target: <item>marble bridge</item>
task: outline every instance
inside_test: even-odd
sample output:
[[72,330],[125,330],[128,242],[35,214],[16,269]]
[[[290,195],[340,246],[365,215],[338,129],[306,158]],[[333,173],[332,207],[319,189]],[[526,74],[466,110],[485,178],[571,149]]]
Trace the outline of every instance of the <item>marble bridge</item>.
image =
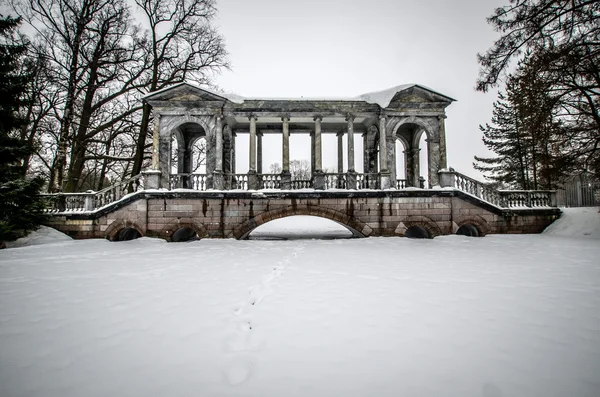
[[[422,86],[411,84],[354,98],[326,99],[281,99],[247,98],[218,94],[183,83],[147,95],[144,100],[152,106],[154,123],[152,162],[150,170],[97,192],[47,194],[51,217],[47,224],[76,238],[105,237],[115,241],[144,236],[160,237],[172,241],[184,241],[193,238],[246,238],[253,229],[271,220],[294,215],[314,215],[332,220],[348,228],[356,237],[387,236],[432,237],[456,233],[479,237],[491,233],[539,233],[560,215],[554,191],[499,191],[448,168],[446,159],[445,110],[453,99]],[[298,179],[290,172],[290,134],[309,134],[311,145],[311,178]],[[282,171],[276,174],[263,172],[262,137],[266,134],[281,134]],[[336,134],[338,169],[333,173],[323,169],[322,134]],[[240,133],[249,135],[248,173],[236,173],[236,138]],[[419,144],[424,133],[426,137],[428,187],[421,176]],[[205,143],[206,163],[204,173],[195,172],[197,144],[201,139]],[[362,139],[362,172],[357,172],[355,161],[355,140]],[[396,176],[396,160],[403,156],[404,174]],[[404,146],[401,154],[396,152],[397,140]]]

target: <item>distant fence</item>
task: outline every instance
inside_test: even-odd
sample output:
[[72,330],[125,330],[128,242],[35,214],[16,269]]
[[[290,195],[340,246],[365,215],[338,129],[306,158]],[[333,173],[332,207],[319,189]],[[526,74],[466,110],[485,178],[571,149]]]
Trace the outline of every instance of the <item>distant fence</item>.
[[600,206],[600,181],[586,176],[580,176],[574,178],[557,189],[557,205],[560,207],[577,207]]

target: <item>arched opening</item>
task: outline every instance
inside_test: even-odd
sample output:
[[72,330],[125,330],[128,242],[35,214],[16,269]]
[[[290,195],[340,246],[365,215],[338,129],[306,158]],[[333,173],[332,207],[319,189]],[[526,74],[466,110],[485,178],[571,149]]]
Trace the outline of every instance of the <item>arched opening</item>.
[[192,122],[188,122],[182,124],[172,132],[169,169],[172,175],[171,180],[171,188],[191,188],[201,190],[206,189],[206,178],[199,176],[207,174],[207,154],[208,146],[206,140],[206,132],[200,124]]
[[479,237],[480,235],[479,230],[474,225],[470,224],[465,224],[461,226],[460,226],[456,233],[458,235],[460,235],[472,237]]
[[415,187],[420,187],[424,186],[421,177],[426,178],[428,167],[426,139],[427,135],[423,126],[418,120],[413,121],[407,121],[400,124],[396,130],[395,138],[404,144],[404,149],[400,151],[401,145],[396,144],[397,151],[396,152],[397,165],[402,159],[405,166],[401,169],[397,166],[397,175],[397,179],[406,179],[406,186]]
[[172,234],[171,238],[171,242],[185,242],[194,241],[199,239],[197,232],[193,229],[189,227],[183,227],[178,229]]
[[419,239],[427,239],[431,238],[431,236],[427,229],[421,226],[418,226],[414,225],[416,226],[411,226],[407,228],[404,234],[405,237]]
[[420,149],[419,164],[420,173],[419,178],[425,179],[423,187],[428,189],[429,183],[429,164],[428,160],[429,154],[428,145],[426,140],[427,138],[426,134],[423,132],[420,138],[418,148]]
[[136,229],[131,227],[126,227],[121,229],[118,233],[116,233],[112,241],[120,242],[121,241],[128,241],[136,239],[142,237],[141,233]]
[[395,144],[395,155],[394,157],[396,162],[395,166],[396,176],[396,185],[395,187],[399,189],[403,188],[408,187],[407,180],[406,160],[406,156],[409,155],[405,141],[401,139],[396,139]]
[[332,239],[346,239],[355,237],[359,237],[358,232],[350,229],[346,226],[325,218],[315,216],[303,215],[295,215],[269,221],[257,227],[248,234],[247,239],[254,240],[292,240],[315,239],[327,240]]

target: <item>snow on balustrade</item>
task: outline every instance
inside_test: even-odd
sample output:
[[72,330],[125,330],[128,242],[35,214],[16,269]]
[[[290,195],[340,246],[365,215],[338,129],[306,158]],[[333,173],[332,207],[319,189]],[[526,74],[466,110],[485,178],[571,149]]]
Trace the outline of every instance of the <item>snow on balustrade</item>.
[[281,175],[279,174],[259,174],[260,180],[260,185],[262,189],[280,189],[281,187]]
[[77,193],[66,193],[46,194],[42,195],[48,201],[47,213],[67,213],[93,211],[118,201],[128,194],[144,189],[144,181],[141,174],[119,182],[97,192],[92,191]]
[[379,189],[379,174],[375,173],[364,173],[362,174],[357,174],[357,189],[361,190],[364,189]]
[[248,190],[248,175],[246,174],[234,174],[232,177],[232,183],[231,185],[233,190]]
[[325,189],[346,189],[347,187],[346,175],[342,173],[324,173],[325,183]]

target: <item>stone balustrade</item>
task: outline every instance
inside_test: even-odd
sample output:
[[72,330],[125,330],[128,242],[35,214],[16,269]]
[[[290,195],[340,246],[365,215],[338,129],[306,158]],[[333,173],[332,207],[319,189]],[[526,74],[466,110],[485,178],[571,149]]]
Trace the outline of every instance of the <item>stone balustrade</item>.
[[[489,185],[457,172],[443,170],[438,173],[441,188],[452,188],[470,195],[499,208],[516,209],[556,208],[556,191],[497,190]],[[128,194],[146,189],[153,189],[158,176],[151,171],[117,183],[97,192],[43,194],[48,203],[47,213],[69,213],[93,211],[118,201]],[[226,190],[295,190],[315,188],[314,179],[290,180],[288,189],[284,187],[282,174],[263,174],[250,173],[246,174],[227,174],[225,180]],[[318,175],[323,182],[323,190],[380,190],[380,175],[376,173],[322,173]],[[170,190],[183,189],[198,191],[211,191],[209,175],[204,174],[173,174],[169,176]],[[406,180],[397,178],[392,190],[401,190],[409,187]],[[420,178],[420,187],[424,188],[424,179]],[[251,189],[254,185],[258,189]]]
[[524,190],[498,190],[485,183],[481,182],[455,171],[448,171],[444,170],[439,172],[440,187],[450,187],[472,195],[498,207],[515,209],[524,208],[551,208],[556,207],[556,191],[544,190],[534,190],[530,191]]

